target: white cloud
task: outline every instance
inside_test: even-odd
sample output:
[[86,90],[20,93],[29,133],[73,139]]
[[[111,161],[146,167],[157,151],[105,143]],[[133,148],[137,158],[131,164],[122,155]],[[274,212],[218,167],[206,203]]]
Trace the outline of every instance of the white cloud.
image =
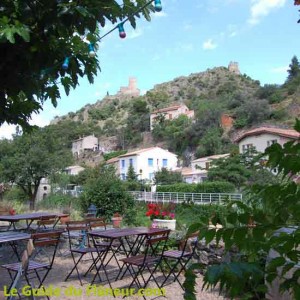
[[133,39],[138,37],[142,35],[143,34],[143,30],[140,28],[136,28],[138,29],[132,30],[127,34],[127,38],[129,39]]
[[[3,138],[10,139],[11,139],[13,134],[17,133],[16,132],[16,125],[9,125],[6,123],[4,123],[0,128],[0,139],[5,139]],[[50,124],[48,123],[50,123],[46,116],[40,115],[44,113],[42,111],[41,114],[34,114],[32,115],[32,119],[28,122],[32,125],[36,125],[40,127],[43,127]]]
[[283,66],[281,67],[275,67],[270,70],[272,72],[270,73],[282,74],[286,73],[289,67],[287,66]]
[[211,39],[209,39],[205,41],[202,46],[204,50],[212,50],[216,48],[217,46],[217,44],[213,42],[213,40]]
[[194,49],[194,45],[190,43],[186,44],[181,44],[180,47],[181,50],[189,52],[189,51],[193,51]]
[[252,0],[252,4],[250,10],[251,15],[247,22],[251,25],[255,25],[259,23],[262,18],[266,16],[273,10],[284,6],[286,2],[286,0]]
[[16,126],[12,125],[7,125],[9,124],[5,123],[0,127],[0,139],[10,139],[12,136],[12,134],[15,134],[16,130]]
[[164,17],[168,16],[166,12],[162,11],[160,12],[155,12],[153,15],[153,17]]

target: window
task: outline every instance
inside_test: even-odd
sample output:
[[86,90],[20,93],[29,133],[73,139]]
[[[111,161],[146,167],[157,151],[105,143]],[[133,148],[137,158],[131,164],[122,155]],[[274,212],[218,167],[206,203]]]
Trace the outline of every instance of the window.
[[121,179],[124,180],[126,179],[126,176],[123,172],[121,175]]
[[168,159],[163,159],[162,164],[163,167],[167,167],[168,165]]
[[149,173],[149,180],[152,180],[154,177],[154,173]]
[[133,159],[131,157],[129,160],[129,165],[132,166],[133,164]]
[[252,145],[254,144],[246,144],[242,145],[242,151],[243,153],[248,152],[252,151],[251,150],[251,149],[255,149],[256,148]]
[[271,146],[273,144],[277,143],[277,140],[275,139],[273,140],[271,140],[267,141],[267,147]]
[[153,167],[153,158],[148,158],[148,166]]
[[122,167],[123,168],[125,168],[125,160],[123,160],[121,161]]

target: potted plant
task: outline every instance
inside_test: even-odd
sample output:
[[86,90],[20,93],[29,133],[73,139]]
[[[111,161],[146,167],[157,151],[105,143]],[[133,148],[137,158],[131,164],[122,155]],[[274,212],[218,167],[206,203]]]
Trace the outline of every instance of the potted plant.
[[64,214],[64,216],[61,216],[60,219],[60,223],[63,225],[67,224],[65,223],[69,221],[70,221],[70,207],[67,207],[62,210],[62,214]]
[[175,209],[175,205],[174,203],[170,203],[166,206],[159,204],[154,203],[150,203],[147,205],[147,209],[146,216],[150,217],[152,221],[152,228],[165,228],[169,229],[174,230],[176,229],[176,225],[175,212],[174,214]]
[[123,219],[121,215],[117,212],[115,213],[114,213],[112,218],[111,219],[114,228],[120,228],[121,226],[122,219]]

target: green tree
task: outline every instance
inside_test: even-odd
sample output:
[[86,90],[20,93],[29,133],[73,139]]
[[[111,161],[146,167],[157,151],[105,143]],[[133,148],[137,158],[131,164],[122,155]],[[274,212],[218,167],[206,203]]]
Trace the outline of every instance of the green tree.
[[208,179],[212,181],[225,181],[230,182],[234,184],[238,190],[246,183],[251,174],[244,164],[241,155],[235,154],[229,157],[213,160],[211,166],[208,170]]
[[[70,1],[65,0],[59,1],[42,1],[2,0],[1,4],[0,19],[0,54],[2,62],[0,66],[1,79],[0,84],[0,125],[6,122],[12,124],[18,124],[24,127],[29,127],[28,122],[32,113],[41,111],[44,102],[50,98],[53,105],[57,106],[57,101],[60,97],[59,84],[64,87],[67,95],[71,88],[75,88],[79,85],[78,77],[86,77],[92,83],[97,72],[100,68],[98,60],[88,48],[89,44],[94,45],[95,51],[99,40],[99,28],[103,27],[109,23],[115,24],[127,18],[133,27],[136,28],[136,18],[142,16],[150,21],[150,12],[154,11],[153,5],[145,5],[150,1],[144,0],[130,1],[124,0],[123,4],[113,0],[102,1],[94,0]],[[140,12],[134,14],[135,10]]]
[[179,183],[183,182],[183,180],[180,172],[175,172],[163,167],[160,171],[155,172],[154,179],[155,186],[156,185],[168,185],[172,184]]
[[[218,242],[222,240],[225,245],[225,250],[229,252],[233,247],[239,251],[239,255],[228,262],[208,267],[204,279],[204,287],[219,286],[227,295],[233,299],[242,297],[246,299],[263,299],[268,289],[267,284],[271,284],[275,278],[280,278],[280,291],[289,293],[292,299],[300,298],[299,277],[299,270],[298,266],[300,253],[300,231],[299,227],[300,219],[300,185],[296,182],[300,172],[300,140],[288,142],[284,145],[274,144],[265,150],[264,156],[268,158],[267,167],[271,169],[277,168],[279,172],[277,182],[270,184],[264,184],[253,185],[249,191],[249,196],[246,200],[229,202],[227,208],[229,213],[224,216],[223,227],[217,231],[208,228],[209,218],[205,217],[200,219],[198,223],[191,225],[188,232],[200,231],[199,240],[205,239],[207,244],[214,239]],[[187,279],[183,286],[186,288],[185,299],[197,299],[194,293],[195,276],[192,270],[202,266],[194,265],[186,272]],[[296,120],[295,128],[300,134],[300,120]],[[216,219],[212,218],[212,223],[216,225]],[[271,252],[277,255],[271,256]]]
[[48,126],[48,128],[38,129],[33,131],[32,134],[25,134],[18,136],[14,136],[14,140],[4,140],[0,141],[0,181],[9,183],[13,183],[20,187],[27,196],[30,202],[30,208],[34,210],[36,196],[41,179],[47,177],[56,172],[60,171],[65,167],[72,162],[72,156],[70,151],[62,148],[57,138],[52,133]]
[[288,72],[287,82],[289,82],[296,78],[300,75],[300,65],[297,56],[293,56],[287,72]]
[[126,175],[126,180],[131,181],[136,181],[137,179],[137,175],[135,171],[133,166],[130,164],[128,168],[128,171]]

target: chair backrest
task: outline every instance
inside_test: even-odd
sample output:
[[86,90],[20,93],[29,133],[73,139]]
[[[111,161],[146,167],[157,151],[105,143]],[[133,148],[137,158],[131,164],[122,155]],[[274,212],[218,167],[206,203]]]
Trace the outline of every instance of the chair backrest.
[[[68,234],[69,244],[70,249],[74,248],[75,247],[74,243],[74,239],[78,241],[80,241],[80,247],[84,247],[86,243],[86,239],[88,239],[87,234],[87,233],[90,229],[90,227],[89,223],[85,220],[80,220],[82,221],[70,221],[66,222],[66,229]],[[76,248],[78,248],[78,245],[76,245]]]
[[[186,235],[184,239],[182,240],[181,240],[179,248],[182,252],[182,256],[183,255],[187,252],[189,252],[193,255],[196,249],[198,242],[199,231]],[[191,244],[191,243],[193,243],[192,247]],[[190,249],[187,249],[188,248]]]
[[[28,268],[29,264],[29,259],[32,254],[34,250],[33,240],[31,239],[29,239],[27,243],[27,246],[22,255],[21,259],[21,263],[19,266],[19,268],[12,284],[9,290],[18,289],[19,285],[22,280],[23,273],[24,274],[25,274]],[[8,300],[13,300],[16,298],[13,293],[9,295]],[[29,296],[29,299],[33,299],[33,295]]]
[[102,229],[106,230],[106,221],[104,217],[98,217],[100,218],[94,217],[88,217],[90,218],[85,218],[85,221],[88,222],[90,229],[102,228]]
[[168,229],[166,230],[161,230],[157,232],[152,232],[145,235],[145,255],[157,255],[158,250],[161,246],[161,248],[160,252],[163,253],[164,249],[165,251],[167,241],[168,241],[170,230]]
[[52,258],[50,258],[50,268],[52,267],[55,257],[62,232],[63,231],[48,231],[46,232],[35,233],[30,236],[32,237],[34,247],[42,247],[53,246],[54,248],[52,256]]
[[57,223],[57,219],[55,218],[41,217],[37,222],[37,227],[38,225],[37,231],[47,230],[52,229],[54,228],[56,223]]

